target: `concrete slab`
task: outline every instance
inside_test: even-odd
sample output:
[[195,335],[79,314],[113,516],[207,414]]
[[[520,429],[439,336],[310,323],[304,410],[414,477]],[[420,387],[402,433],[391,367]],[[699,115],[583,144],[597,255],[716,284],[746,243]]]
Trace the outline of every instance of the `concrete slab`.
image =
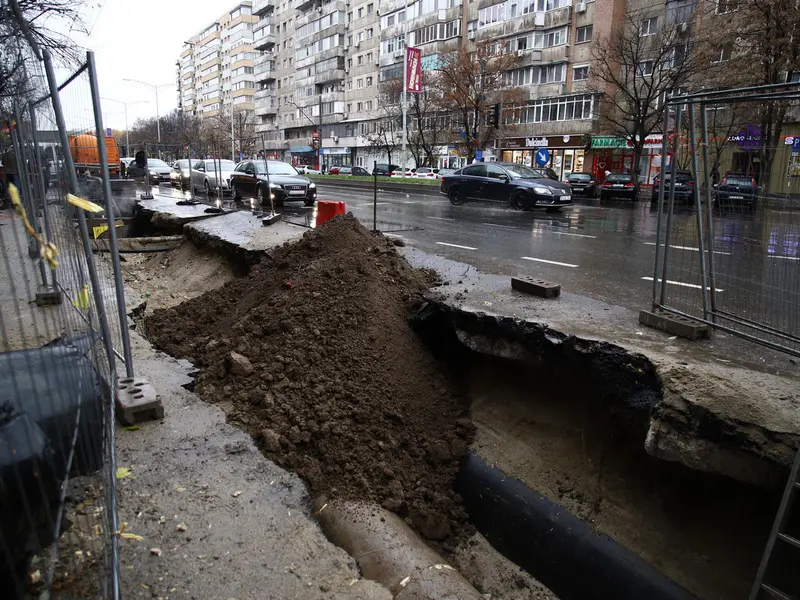
[[800,443],[800,370],[793,358],[718,332],[711,340],[689,341],[639,325],[637,312],[565,292],[557,299],[538,298],[508,289],[508,278],[480,272],[473,267],[407,247],[399,249],[413,266],[436,269],[447,283],[435,289],[430,300],[448,313],[459,339],[473,350],[522,362],[544,360],[573,361],[580,377],[595,375],[614,388],[597,391],[607,397],[619,396],[618,403],[637,408],[643,424],[643,445],[650,455],[703,471],[719,473],[747,483],[764,486],[780,485]]
[[198,246],[218,246],[227,251],[237,253],[244,252],[248,253],[265,251],[289,241],[299,238],[308,229],[283,221],[279,221],[269,226],[262,225],[261,219],[246,211],[237,211],[201,221],[188,224],[184,231],[185,235]]
[[178,205],[175,198],[155,197],[150,200],[136,200],[136,209],[139,214],[149,218],[153,226],[166,230],[173,231],[180,230],[186,223],[218,216],[218,214],[204,212],[210,207],[202,203],[194,205]]

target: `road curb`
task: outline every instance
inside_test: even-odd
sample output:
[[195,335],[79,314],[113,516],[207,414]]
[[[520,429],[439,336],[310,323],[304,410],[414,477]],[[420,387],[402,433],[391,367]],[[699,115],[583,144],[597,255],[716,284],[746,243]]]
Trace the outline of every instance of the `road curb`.
[[[440,197],[439,186],[424,184],[396,183],[389,180],[391,178],[381,177],[377,182],[378,192],[394,192],[435,197]],[[349,180],[344,177],[340,180],[324,179],[312,179],[319,189],[331,188],[332,189],[342,189],[370,191],[374,190],[374,182],[370,181],[355,180]]]

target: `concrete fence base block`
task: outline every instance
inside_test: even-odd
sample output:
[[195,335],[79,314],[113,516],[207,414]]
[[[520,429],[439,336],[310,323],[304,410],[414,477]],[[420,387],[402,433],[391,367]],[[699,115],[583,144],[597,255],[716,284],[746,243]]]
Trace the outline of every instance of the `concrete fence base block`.
[[707,339],[711,337],[711,328],[707,325],[682,316],[667,312],[655,309],[651,311],[644,310],[640,311],[639,322],[644,325],[690,340]]
[[40,286],[36,293],[36,302],[37,306],[45,306],[60,305],[62,302],[62,295],[59,289],[51,286]]
[[377,505],[363,502],[319,499],[315,504],[315,514],[324,533],[330,541],[342,548],[355,558],[364,576],[380,583],[390,590],[395,600],[450,600],[483,600],[484,596],[471,586],[463,576],[437,553],[423,542],[399,517]]
[[144,419],[159,420],[164,418],[164,409],[161,401],[152,385],[144,377],[120,378],[117,383],[116,402],[118,419],[125,425],[131,425]]
[[560,296],[560,284],[554,283],[531,277],[523,276],[511,277],[511,285],[514,290],[544,298],[553,298]]

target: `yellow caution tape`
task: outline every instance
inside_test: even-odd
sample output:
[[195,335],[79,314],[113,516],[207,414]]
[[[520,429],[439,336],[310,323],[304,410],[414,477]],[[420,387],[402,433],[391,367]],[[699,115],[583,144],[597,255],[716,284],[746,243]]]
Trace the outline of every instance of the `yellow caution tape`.
[[82,198],[76,196],[72,194],[67,194],[67,199],[68,203],[72,205],[82,209],[88,212],[98,212],[98,213],[103,211],[103,207]]
[[18,188],[13,184],[9,184],[8,192],[15,210],[21,219],[28,234],[36,240],[40,245],[40,254],[41,258],[47,261],[52,269],[58,266],[57,258],[59,254],[58,250],[55,245],[42,239],[37,233],[28,220],[25,209],[21,201]]
[[89,297],[88,285],[85,283],[81,291],[79,291],[76,297],[72,302],[75,307],[83,310],[87,310],[90,308]]
[[94,226],[92,229],[94,238],[97,239],[103,233],[108,230],[108,226],[107,225],[103,225],[101,226]]

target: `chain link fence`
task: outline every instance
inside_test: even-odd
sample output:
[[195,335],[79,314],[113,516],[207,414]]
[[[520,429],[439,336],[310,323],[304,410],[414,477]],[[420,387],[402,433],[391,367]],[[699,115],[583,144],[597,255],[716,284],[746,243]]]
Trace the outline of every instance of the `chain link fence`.
[[[115,441],[115,401],[119,379],[134,376],[116,234],[118,208],[111,193],[110,177],[120,175],[117,149],[107,147],[93,53],[88,53],[86,62],[59,85],[50,56],[32,45],[28,70],[39,98],[18,98],[11,114],[0,115],[11,135],[14,150],[3,155],[7,174],[11,174],[6,192],[10,207],[0,216],[0,268],[4,282],[0,307],[0,332],[2,336],[0,410],[0,588],[9,599],[47,594],[52,598],[98,597],[119,598],[119,538],[126,536],[117,516]],[[93,239],[106,237],[104,254],[93,254]]]
[[[665,136],[661,155],[671,157],[663,166],[658,185],[658,226],[655,266],[653,276],[653,307],[705,323],[712,327],[796,356],[800,356],[800,151],[800,131],[793,135],[800,84],[781,85],[687,95],[671,98],[664,111]],[[680,211],[693,213],[694,219],[673,219]]]

